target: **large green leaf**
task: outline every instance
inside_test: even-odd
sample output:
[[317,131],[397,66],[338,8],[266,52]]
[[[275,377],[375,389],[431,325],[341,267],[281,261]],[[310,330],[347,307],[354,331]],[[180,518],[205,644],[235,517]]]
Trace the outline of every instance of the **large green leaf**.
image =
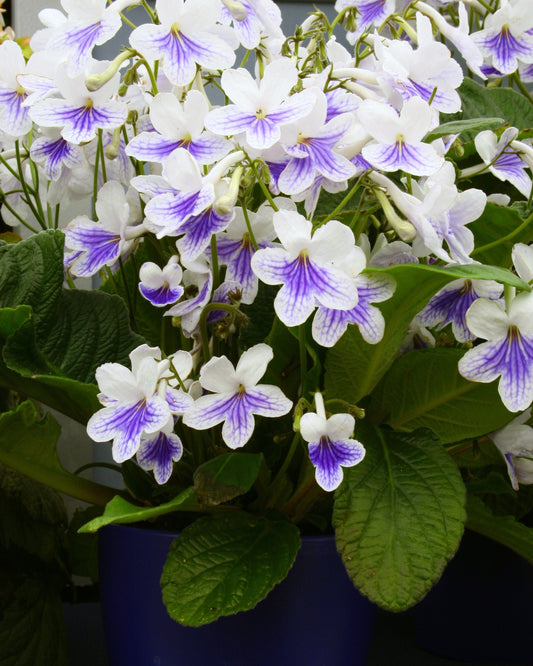
[[102,504],[111,499],[116,494],[113,490],[67,472],[61,465],[56,448],[57,439],[61,428],[49,413],[43,419],[29,400],[10,412],[0,414],[0,463],[12,468],[37,481],[63,492],[91,503]]
[[176,511],[197,511],[202,509],[198,502],[193,487],[185,490],[169,502],[153,507],[140,506],[132,504],[122,497],[118,495],[113,498],[107,505],[103,514],[94,518],[78,529],[78,533],[92,533],[104,526],[112,523],[121,524],[133,523],[145,520]]
[[437,138],[449,135],[475,131],[477,133],[489,129],[495,129],[504,125],[506,121],[502,118],[473,118],[469,119],[446,122],[440,125],[426,135],[425,140],[430,142]]
[[395,292],[391,299],[379,304],[386,323],[383,339],[377,345],[370,345],[363,340],[356,326],[350,326],[342,338],[327,354],[325,380],[328,397],[341,397],[348,402],[355,403],[363,397],[371,392],[393,362],[408,330],[408,326],[416,314],[422,310],[432,296],[449,281],[459,278],[476,279],[489,279],[524,288],[529,287],[509,271],[501,268],[474,264],[461,266],[445,267],[416,264],[404,264],[382,269],[367,269],[368,272],[386,273],[395,277],[397,285]]
[[338,548],[350,576],[358,589],[381,607],[393,611],[401,611],[419,602],[440,577],[446,564],[456,551],[463,533],[465,489],[456,465],[443,448],[427,430],[408,435],[374,427],[364,421],[356,428],[356,437],[364,443],[367,451],[365,459],[358,466],[345,470],[345,480],[336,493],[333,517]]
[[20,582],[4,608],[0,608],[0,663],[4,666],[68,666],[66,636],[62,600],[54,581],[42,576],[26,577]]
[[263,458],[261,454],[257,454],[234,451],[211,459],[197,468],[194,474],[194,487],[201,502],[207,505],[215,505],[228,501],[245,493],[251,488],[258,476]]
[[515,416],[502,405],[498,394],[496,381],[490,384],[471,382],[463,378],[458,371],[458,363],[464,352],[457,349],[436,348],[411,351],[400,357],[383,378],[373,395],[370,410],[373,419],[380,421],[385,419],[393,429],[410,431],[423,427],[429,428],[438,436],[442,443],[450,443],[477,437],[501,428]]
[[275,521],[238,511],[221,513],[198,520],[185,529],[173,543],[162,574],[161,583],[164,602],[170,615],[181,624],[195,626],[206,624],[220,617],[251,609],[265,597],[273,587],[284,579],[293,563],[300,545],[299,529],[287,521]]
[[[475,82],[471,79],[465,78],[459,90],[462,101],[462,108],[461,119],[472,119],[494,117],[504,118],[508,124],[521,130],[533,127],[533,106],[525,97],[516,91],[509,88],[488,88]],[[477,132],[470,132],[464,139],[473,139]]]
[[34,481],[13,469],[0,464],[0,504],[2,508],[0,512],[0,546],[6,549],[15,548],[36,557],[46,563],[56,563],[60,567],[66,566],[66,545],[64,535],[67,523],[67,516],[64,503],[59,493],[48,487]]
[[[130,331],[126,307],[119,297],[101,293],[63,289],[63,233],[49,230],[17,244],[0,246],[0,344],[3,348],[0,369],[0,382],[42,400],[81,421],[85,421],[96,406],[96,389],[92,385],[96,368],[106,362],[127,363],[128,352],[144,340]],[[47,386],[53,387],[47,399]],[[65,398],[65,405],[61,404],[61,398]]]
[[466,526],[470,529],[486,536],[510,548],[533,564],[533,528],[520,523],[513,515],[497,516],[490,509],[480,498],[469,494],[467,505],[467,516]]
[[533,219],[522,218],[518,211],[511,208],[488,203],[481,217],[469,226],[475,237],[476,247],[472,253],[472,257],[483,263],[508,267],[512,264],[511,253],[514,244],[518,242],[527,243],[533,241]]

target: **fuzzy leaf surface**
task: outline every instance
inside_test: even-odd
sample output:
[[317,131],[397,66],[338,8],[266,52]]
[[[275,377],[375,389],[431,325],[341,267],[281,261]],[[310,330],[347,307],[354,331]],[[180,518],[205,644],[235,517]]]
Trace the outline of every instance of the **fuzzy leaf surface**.
[[356,430],[356,435],[366,446],[366,457],[357,467],[346,469],[344,482],[336,492],[333,520],[338,548],[351,579],[359,590],[382,608],[392,611],[402,611],[419,602],[437,581],[459,544],[463,531],[465,516],[465,489],[458,468],[442,447],[429,431],[422,430],[412,434],[397,433],[387,429],[381,430],[364,422]]
[[300,545],[299,529],[287,521],[275,521],[236,511],[221,513],[198,520],[185,529],[173,543],[162,574],[161,583],[164,602],[171,617],[183,625],[198,626],[212,622],[221,616],[229,615],[255,607],[270,592],[273,587],[284,579],[293,563]]

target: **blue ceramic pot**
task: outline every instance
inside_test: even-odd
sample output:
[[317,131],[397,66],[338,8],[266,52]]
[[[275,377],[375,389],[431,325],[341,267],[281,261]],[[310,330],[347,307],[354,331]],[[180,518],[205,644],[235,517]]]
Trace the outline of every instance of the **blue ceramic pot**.
[[472,532],[465,532],[460,548],[436,586],[417,607],[415,624],[417,643],[429,652],[457,660],[481,663],[500,663],[530,666],[533,662],[533,633],[531,629],[531,602],[533,598],[533,566],[509,549],[487,538]]
[[346,573],[332,537],[308,537],[302,539],[302,546],[288,577],[252,610],[229,617],[224,617],[209,625],[195,628],[181,626],[170,618],[162,601],[159,582],[164,562],[175,534],[111,524],[100,531],[100,581],[103,615],[110,666],[298,666],[362,666],[366,663],[374,616],[374,606],[356,591]]

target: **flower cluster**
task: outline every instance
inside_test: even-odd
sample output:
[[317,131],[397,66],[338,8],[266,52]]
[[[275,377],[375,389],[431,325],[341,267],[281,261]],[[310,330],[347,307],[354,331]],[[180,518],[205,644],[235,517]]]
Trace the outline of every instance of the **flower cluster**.
[[[125,288],[133,324],[139,299],[159,321],[165,336],[130,352],[131,369],[112,361],[95,371],[103,407],[90,418],[87,432],[97,442],[113,441],[113,458],[120,463],[133,457],[162,484],[171,478],[174,463],[189,455],[202,431],[218,431],[225,446],[236,450],[254,439],[255,416],[276,419],[306,439],[319,486],[332,491],[342,482],[341,466],[354,466],[364,457],[364,447],[351,438],[360,409],[333,395],[318,374],[309,382],[306,372],[311,361],[339,344],[346,332],[358,329],[363,345],[382,345],[388,324],[379,304],[386,304],[401,286],[400,266],[460,268],[456,278],[428,295],[411,324],[411,335],[389,357],[416,344],[422,330],[444,331],[446,342],[464,350],[457,371],[470,382],[489,383],[499,378],[499,395],[509,412],[524,412],[533,402],[533,296],[527,287],[533,276],[531,247],[519,242],[512,251],[516,286],[505,286],[493,275],[475,273],[482,260],[472,225],[492,206],[530,204],[533,149],[526,134],[498,119],[446,126],[447,114],[461,113],[462,62],[483,81],[511,77],[529,100],[524,83],[533,80],[533,6],[525,0],[469,4],[471,29],[463,1],[337,0],[334,22],[315,11],[289,40],[282,32],[280,11],[272,0],[156,0],[155,9],[143,0],[61,0],[63,11],[48,9],[39,14],[45,27],[33,36],[29,59],[14,40],[0,44],[0,180],[3,220],[35,231],[64,225],[66,281],[98,275],[102,281],[127,283],[125,265],[132,267],[135,284]],[[279,362],[265,384],[257,383],[282,350],[275,345],[280,329],[299,347],[300,377],[295,387],[283,382]],[[112,61],[95,57],[126,23],[130,28],[129,41]],[[128,17],[132,7],[145,15],[147,22],[135,26]],[[263,326],[262,338],[246,337],[250,326]],[[461,133],[470,132],[466,157]],[[74,201],[78,215],[63,212]],[[486,193],[487,176],[495,189]],[[345,37],[333,34],[344,25]]]

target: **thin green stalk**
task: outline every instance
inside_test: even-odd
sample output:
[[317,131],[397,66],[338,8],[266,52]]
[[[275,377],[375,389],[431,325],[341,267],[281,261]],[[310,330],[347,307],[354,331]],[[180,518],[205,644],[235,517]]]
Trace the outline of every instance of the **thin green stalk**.
[[332,219],[335,219],[339,212],[343,211],[348,202],[350,201],[358,189],[364,174],[362,174],[357,180],[354,185],[347,194],[342,200],[328,216],[322,221],[321,221],[319,226],[325,224]]
[[135,316],[133,307],[133,303],[127,280],[123,263],[121,257],[119,257],[118,261],[126,296],[129,311],[130,319],[130,324],[133,329],[136,330]]
[[24,220],[13,208],[13,207],[4,200],[2,203],[20,223],[31,231],[36,234],[40,232]]
[[257,181],[264,194],[266,198],[269,202],[274,211],[277,212],[279,209],[274,201],[272,196],[262,179],[260,177],[254,161],[250,161],[251,167],[253,171]]
[[[19,141],[15,140],[15,148],[18,173],[16,176],[20,183],[24,191],[25,196],[25,200],[42,229],[46,229],[46,222],[32,202],[30,191],[24,177],[22,162],[21,158]],[[36,201],[39,194],[35,194]]]
[[105,156],[103,144],[103,129],[98,129],[98,134],[97,153],[99,150],[102,173],[103,182],[106,183],[107,181],[107,172],[105,162]]
[[305,324],[301,324],[299,327],[299,349],[300,371],[301,382],[300,391],[303,395],[304,386],[306,378],[307,372],[307,356],[306,339]]
[[254,235],[251,223],[249,217],[247,208],[244,202],[241,202],[241,206],[250,238],[254,251],[258,251],[258,245]]
[[211,248],[211,258],[213,278],[213,289],[216,290],[220,283],[220,273],[218,259],[218,254],[216,242],[216,236],[214,233],[211,238],[210,246]]
[[481,253],[498,246],[503,243],[512,240],[512,238],[519,234],[533,222],[533,213],[521,224],[509,233],[506,235],[496,240],[477,248],[472,251],[471,256]]

